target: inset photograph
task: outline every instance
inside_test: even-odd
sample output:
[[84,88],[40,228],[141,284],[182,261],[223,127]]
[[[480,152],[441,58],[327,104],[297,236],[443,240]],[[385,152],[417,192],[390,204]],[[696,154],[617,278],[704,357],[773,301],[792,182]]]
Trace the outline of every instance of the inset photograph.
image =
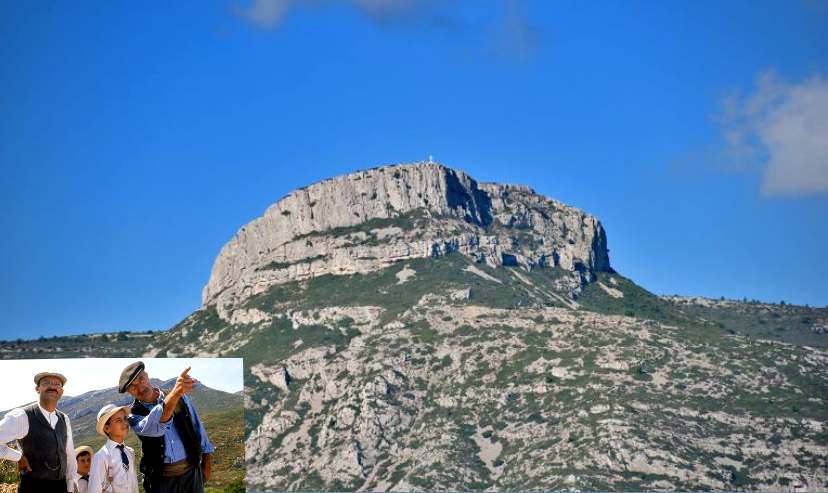
[[245,491],[243,367],[241,358],[130,359],[126,358],[28,360],[0,361],[0,372],[6,376],[0,402],[0,493],[97,492],[135,493],[192,492],[216,493]]

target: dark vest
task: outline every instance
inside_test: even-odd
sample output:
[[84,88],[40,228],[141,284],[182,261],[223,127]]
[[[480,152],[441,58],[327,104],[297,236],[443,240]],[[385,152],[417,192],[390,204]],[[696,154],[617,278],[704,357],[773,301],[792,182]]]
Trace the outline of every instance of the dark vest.
[[33,471],[27,472],[27,476],[37,479],[50,480],[56,480],[65,479],[67,468],[66,448],[68,437],[65,415],[61,412],[56,410],[58,421],[54,430],[39,409],[38,402],[24,408],[28,419],[29,430],[26,436],[18,440],[23,453]]
[[[139,469],[145,476],[144,486],[147,491],[152,491],[154,485],[159,484],[163,474],[165,451],[165,443],[164,436],[152,437],[138,435],[142,445],[142,456],[139,463]],[[196,432],[193,423],[193,418],[183,396],[177,403],[173,413],[173,422],[182,441],[187,455],[187,460],[191,465],[196,466],[200,464],[202,456],[202,450],[199,436]],[[136,399],[132,404],[131,413],[137,416],[147,416],[150,410]],[[160,390],[166,396],[171,390]]]

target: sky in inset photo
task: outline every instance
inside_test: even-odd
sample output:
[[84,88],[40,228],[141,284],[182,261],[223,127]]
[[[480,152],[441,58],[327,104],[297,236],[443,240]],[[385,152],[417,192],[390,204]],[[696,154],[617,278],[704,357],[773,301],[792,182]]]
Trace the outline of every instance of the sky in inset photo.
[[[9,409],[37,401],[39,396],[35,389],[34,376],[42,372],[56,372],[62,374],[67,379],[62,398],[77,396],[93,390],[99,390],[118,386],[121,373],[128,366],[136,361],[142,361],[145,365],[145,370],[151,379],[167,380],[178,377],[187,367],[191,367],[189,375],[208,387],[230,393],[234,393],[243,390],[242,358],[146,358],[142,359],[130,358],[88,358],[84,359],[14,360],[0,361],[0,373],[7,376],[0,394],[0,411]],[[112,396],[118,397],[117,390]]]

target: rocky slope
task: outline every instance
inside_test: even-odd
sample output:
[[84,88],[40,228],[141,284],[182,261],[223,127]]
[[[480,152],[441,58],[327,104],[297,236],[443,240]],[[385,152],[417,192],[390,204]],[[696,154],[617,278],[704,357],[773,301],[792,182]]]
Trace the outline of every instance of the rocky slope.
[[722,327],[727,327],[731,332],[769,339],[824,348],[828,346],[828,309],[792,305],[784,303],[763,303],[759,301],[715,299],[672,295],[662,297],[677,305],[687,312]]
[[[520,187],[478,183],[459,171],[432,164],[390,166],[351,174],[293,192],[240,231],[221,252],[204,293],[204,306],[167,332],[151,334],[145,356],[231,356],[244,358],[246,462],[249,491],[685,490],[824,491],[828,484],[828,358],[827,309],[652,295],[610,268],[604,232],[596,218]],[[104,344],[87,337],[71,339],[72,351],[63,350],[61,341],[0,344],[3,357],[93,355],[100,351],[129,351],[139,341],[126,334]]]
[[[252,324],[230,325],[210,306],[187,319],[153,349],[168,355],[206,353],[245,357],[248,482],[253,491],[348,490],[440,491],[469,490],[824,490],[828,484],[824,457],[828,455],[828,354],[825,350],[751,338],[692,320],[674,304],[648,294],[618,274],[600,274],[569,306],[560,303],[554,280],[567,274],[549,269],[494,268],[474,263],[458,253],[439,258],[408,261],[368,275],[330,276],[279,286],[247,302],[269,318]],[[641,316],[623,316],[630,305],[639,308]]]
[[356,173],[298,190],[269,209],[265,216],[244,227],[220,254],[205,292],[205,306],[167,333],[159,334],[149,354],[161,356],[241,356],[245,357],[248,484],[252,491],[343,490],[824,490],[828,485],[828,365],[828,352],[812,346],[756,339],[721,322],[692,301],[655,297],[610,269],[604,232],[595,218],[520,187],[478,183],[462,173],[431,164],[395,166]]

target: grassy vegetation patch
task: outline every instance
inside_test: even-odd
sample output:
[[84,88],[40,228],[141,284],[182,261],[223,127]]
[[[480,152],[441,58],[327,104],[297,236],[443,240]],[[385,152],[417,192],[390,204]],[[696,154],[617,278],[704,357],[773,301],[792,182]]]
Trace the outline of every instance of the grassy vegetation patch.
[[714,304],[710,306],[690,305],[682,305],[681,309],[692,316],[700,317],[719,327],[727,330],[732,334],[741,334],[764,339],[822,348],[828,347],[828,334],[820,331],[818,327],[828,322],[828,308],[817,308],[784,304],[765,304],[745,301],[740,303]]
[[[598,281],[619,291],[624,295],[620,297],[613,297],[596,282],[587,285],[577,299],[584,309],[605,314],[631,316],[673,324],[686,324],[696,319],[685,314],[674,304],[659,297],[649,292],[622,276],[612,273],[597,273]],[[614,279],[615,283],[610,282],[610,278]]]
[[285,269],[295,265],[312,263],[312,262],[328,258],[328,255],[317,255],[317,256],[301,259],[295,262],[284,262],[272,261],[265,265],[256,268],[255,271],[278,270]]
[[[512,309],[531,306],[554,306],[559,303],[550,294],[540,300],[528,289],[505,269],[478,264],[458,253],[451,253],[442,257],[407,260],[376,272],[350,275],[323,275],[304,282],[290,282],[273,286],[264,293],[250,298],[244,308],[256,308],[270,312],[287,303],[298,309],[317,309],[327,306],[378,306],[386,309],[380,321],[384,324],[394,321],[405,311],[416,305],[424,295],[434,293],[447,293],[454,289],[471,288],[471,297],[464,303],[504,309]],[[555,269],[543,269],[525,274],[535,277],[535,281],[551,289],[550,281],[563,274]],[[397,273],[407,266],[418,273],[403,284],[398,284]],[[500,283],[485,279],[473,273],[463,271],[470,265],[501,281]]]
[[397,227],[405,231],[414,231],[424,228],[429,222],[443,217],[432,213],[424,208],[417,208],[407,213],[387,218],[373,218],[352,226],[337,227],[321,231],[315,231],[295,237],[294,241],[305,239],[311,240],[317,237],[329,236],[340,237],[358,236],[361,232],[367,236],[356,243],[361,244],[377,244],[379,239],[373,230]]

